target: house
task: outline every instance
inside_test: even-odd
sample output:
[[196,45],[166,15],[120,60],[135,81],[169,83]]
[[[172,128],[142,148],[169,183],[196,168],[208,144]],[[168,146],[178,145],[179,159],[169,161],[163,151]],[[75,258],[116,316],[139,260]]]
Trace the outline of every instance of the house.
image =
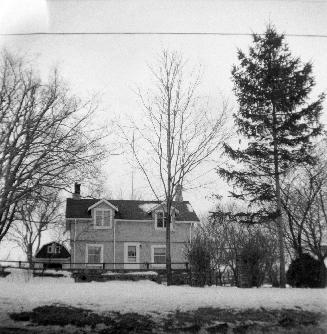
[[35,262],[35,268],[40,268],[47,269],[45,268],[60,269],[69,266],[70,260],[70,254],[64,245],[56,242],[51,242],[42,246],[39,250],[35,255],[32,262]]
[[[67,198],[66,215],[66,227],[70,233],[72,266],[76,268],[81,267],[103,267],[107,269],[132,269],[165,268],[166,242],[166,207],[164,202],[154,201],[94,199],[81,199],[79,185],[75,185],[75,192],[72,198]],[[185,245],[191,240],[193,227],[199,220],[190,203],[182,200],[181,193],[173,203],[172,213],[171,250],[172,268],[185,267]],[[151,264],[146,267],[146,263]]]

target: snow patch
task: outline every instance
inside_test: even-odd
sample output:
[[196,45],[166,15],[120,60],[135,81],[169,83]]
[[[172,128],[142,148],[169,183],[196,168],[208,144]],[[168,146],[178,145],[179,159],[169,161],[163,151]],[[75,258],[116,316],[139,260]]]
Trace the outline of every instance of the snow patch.
[[142,211],[147,212],[151,211],[151,209],[155,207],[156,205],[157,207],[157,204],[151,203],[143,203],[145,204],[140,204],[139,207]]
[[193,207],[192,208],[191,204],[188,203],[187,206],[188,211],[190,212],[194,212]]
[[129,275],[144,276],[142,275],[151,276],[156,276],[159,274],[156,272],[151,271],[148,271],[144,272],[131,272],[125,273],[109,272],[103,273],[102,276],[107,276],[124,275]]
[[[39,276],[33,277],[33,270],[29,269],[10,268],[6,268],[5,271],[10,273],[9,275],[3,278],[0,278],[0,283],[5,282],[21,284],[27,283],[34,284],[38,284],[43,283],[49,284],[70,282],[74,282],[74,279],[69,276],[71,276],[70,272],[62,271],[48,270],[44,271],[44,274],[60,274],[65,277],[57,277]],[[43,273],[39,270],[35,270],[36,273]]]
[[262,307],[270,309],[295,308],[300,308],[304,310],[316,311],[325,313],[327,309],[327,289],[301,289],[291,288],[283,289],[263,287],[265,288],[258,288],[242,289],[234,287],[218,287],[214,286],[201,288],[186,286],[164,286],[148,280],[135,281],[119,281],[76,283],[71,279],[65,278],[40,278],[34,277],[29,282],[19,281],[9,281],[5,278],[0,278],[0,320],[9,312],[28,311],[38,306],[59,303],[91,309],[97,312],[108,311],[133,312],[141,313],[158,312],[162,314],[174,311],[178,309],[182,311],[192,310],[201,307],[228,308],[244,309],[251,308],[256,309]]
[[[45,274],[62,275],[62,276],[67,277],[71,277],[71,273],[69,271],[55,270],[51,269],[48,269],[44,271],[43,272]],[[42,271],[43,270],[35,270],[35,272],[42,273]]]

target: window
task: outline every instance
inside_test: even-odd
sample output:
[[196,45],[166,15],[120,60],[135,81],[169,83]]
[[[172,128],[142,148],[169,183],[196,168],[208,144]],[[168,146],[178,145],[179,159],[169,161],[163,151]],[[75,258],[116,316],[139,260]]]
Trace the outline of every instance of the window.
[[47,253],[50,254],[59,254],[61,251],[61,247],[60,245],[52,244],[50,245],[48,245],[47,249]]
[[163,211],[159,211],[155,213],[156,228],[159,229],[164,229],[166,228],[167,218],[166,213]]
[[112,210],[106,209],[95,209],[94,212],[94,222],[95,228],[111,228],[112,224]]
[[136,263],[136,246],[130,246],[129,244],[128,248],[128,252],[127,250],[128,256],[128,262],[131,263]]
[[154,264],[154,266],[164,266],[166,262],[166,246],[162,245],[155,245],[157,246],[152,246],[152,261]]
[[155,247],[154,250],[154,260],[153,262],[158,264],[162,264],[166,263],[166,251],[165,247]]
[[103,245],[99,245],[93,244],[95,245],[87,245],[86,252],[86,257],[87,263],[94,264],[102,263],[103,261]]

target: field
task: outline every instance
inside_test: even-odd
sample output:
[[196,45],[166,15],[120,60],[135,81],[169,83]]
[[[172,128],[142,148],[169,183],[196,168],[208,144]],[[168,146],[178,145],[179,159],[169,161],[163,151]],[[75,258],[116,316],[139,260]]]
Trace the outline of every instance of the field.
[[32,278],[28,271],[16,269],[8,276],[0,279],[0,333],[125,333],[323,333],[327,333],[327,289],[286,289],[264,288],[240,289],[233,287],[215,287],[195,288],[187,286],[175,286],[169,287],[148,281],[115,281],[103,283],[76,283],[67,275],[61,278],[39,277]]

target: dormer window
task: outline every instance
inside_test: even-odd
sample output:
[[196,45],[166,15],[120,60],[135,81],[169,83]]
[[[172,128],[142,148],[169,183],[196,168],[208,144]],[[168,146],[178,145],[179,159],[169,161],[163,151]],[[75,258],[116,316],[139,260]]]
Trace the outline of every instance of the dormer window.
[[167,224],[167,216],[165,212],[163,211],[157,211],[155,214],[155,225],[156,229],[165,229]]
[[50,254],[59,254],[61,250],[61,246],[60,245],[50,244],[52,245],[48,245],[47,249],[47,253]]
[[94,227],[97,228],[101,229],[102,228],[110,228],[112,227],[113,211],[109,209],[96,208],[95,210],[94,208]]

